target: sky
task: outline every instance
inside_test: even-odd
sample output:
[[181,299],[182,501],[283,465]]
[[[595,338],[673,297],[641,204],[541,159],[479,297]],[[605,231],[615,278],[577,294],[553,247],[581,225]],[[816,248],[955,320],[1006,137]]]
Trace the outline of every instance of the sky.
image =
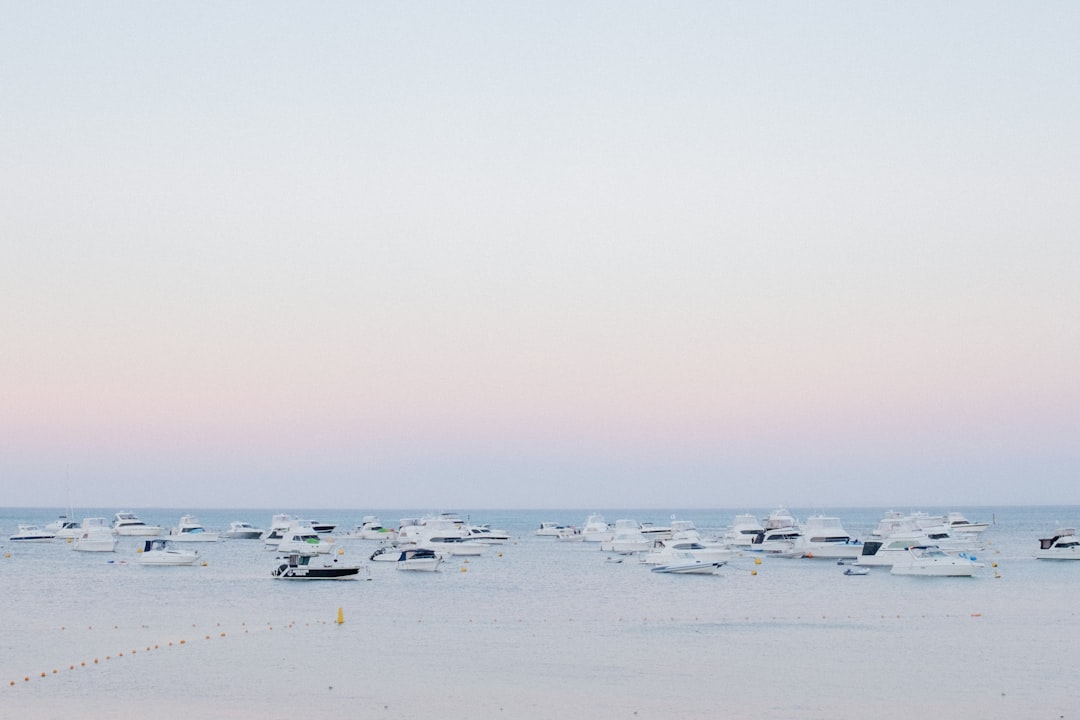
[[7,506],[461,508],[905,507],[1080,503],[1080,8],[1073,2],[647,2],[259,3],[3,2],[0,43],[0,503]]

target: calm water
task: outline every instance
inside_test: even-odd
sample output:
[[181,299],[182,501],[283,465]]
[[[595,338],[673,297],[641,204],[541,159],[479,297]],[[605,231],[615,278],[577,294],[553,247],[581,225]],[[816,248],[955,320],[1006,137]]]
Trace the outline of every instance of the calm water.
[[[6,540],[19,522],[48,523],[57,509],[0,509],[0,574],[5,592],[0,609],[0,717],[107,718],[170,713],[190,718],[400,717],[477,718],[846,718],[1080,718],[1072,649],[1080,640],[1080,564],[1031,560],[1037,541],[1055,527],[1080,525],[1078,507],[919,508],[901,510],[960,510],[970,519],[996,522],[983,536],[984,575],[971,579],[893,577],[878,568],[866,577],[847,577],[830,561],[737,557],[716,576],[657,576],[633,560],[612,564],[597,546],[532,536],[541,520],[581,525],[590,511],[459,511],[462,516],[509,530],[515,539],[466,562],[451,558],[438,573],[405,573],[386,563],[369,563],[371,581],[290,583],[270,579],[275,556],[256,541],[224,541],[198,547],[206,565],[152,569],[135,564],[137,539],[124,538],[116,554],[74,553],[67,543],[19,544]],[[671,514],[694,521],[705,534],[722,532],[739,511],[764,516],[771,508],[643,511],[597,509],[610,521],[627,517],[665,525]],[[394,510],[282,510],[351,528],[366,514],[377,514],[388,525],[424,511]],[[835,513],[853,535],[867,538],[886,508],[791,510],[798,516]],[[236,518],[266,527],[268,510],[203,510],[196,513],[208,530],[223,530]],[[173,527],[184,509],[135,509],[145,522]],[[338,538],[347,560],[365,560],[377,543]],[[126,508],[76,509],[76,516],[106,516]]]

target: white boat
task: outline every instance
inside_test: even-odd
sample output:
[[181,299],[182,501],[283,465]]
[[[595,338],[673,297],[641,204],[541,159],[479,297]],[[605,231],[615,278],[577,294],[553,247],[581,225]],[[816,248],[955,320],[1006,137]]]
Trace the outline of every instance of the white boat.
[[709,545],[694,541],[669,539],[657,541],[652,549],[640,556],[640,563],[654,565],[670,565],[689,558],[702,562],[726,562],[735,554],[733,550],[725,546]]
[[983,522],[975,522],[968,520],[963,514],[953,511],[947,514],[946,519],[946,525],[954,532],[971,533],[984,531],[989,527],[989,523]]
[[353,530],[346,534],[346,537],[368,540],[393,540],[397,534],[396,529],[384,527],[378,517],[374,516],[364,516],[360,525],[356,526]]
[[611,528],[601,514],[590,514],[586,519],[581,531],[581,539],[586,542],[603,542],[612,538],[613,532]]
[[801,527],[801,535],[794,543],[794,548],[802,557],[825,559],[855,559],[862,553],[863,544],[852,537],[843,527],[840,518],[818,515],[809,517]]
[[907,560],[908,555],[907,551],[909,547],[929,544],[926,535],[920,532],[911,531],[900,533],[896,533],[886,539],[864,542],[862,552],[857,559],[857,566],[888,567],[899,561]]
[[131,512],[124,511],[116,513],[113,525],[114,532],[119,536],[155,536],[160,535],[165,531],[161,526],[148,525]]
[[198,552],[175,546],[171,540],[164,538],[152,538],[144,541],[144,546],[138,557],[138,562],[143,565],[168,566],[193,566],[199,557]]
[[249,523],[241,521],[231,521],[229,530],[220,533],[220,537],[224,539],[259,539],[265,531],[255,527]]
[[583,540],[580,530],[572,526],[562,526],[558,531],[555,537],[557,541],[566,542],[566,541],[579,542]]
[[672,574],[715,574],[725,563],[721,561],[708,562],[697,559],[691,552],[673,554],[672,563],[652,567],[651,571],[655,573]]
[[273,514],[269,528],[263,534],[260,539],[263,541],[267,549],[276,549],[278,544],[285,534],[292,528],[294,523],[299,521],[291,515],[282,513]]
[[467,525],[466,529],[468,534],[466,539],[471,542],[478,542],[486,544],[505,544],[509,539],[509,535],[506,530],[496,529],[487,524],[481,525]]
[[294,552],[290,554],[270,572],[275,579],[290,580],[354,580],[358,578],[360,567],[355,565],[339,564],[337,558],[312,563],[313,555]]
[[764,532],[764,528],[759,520],[753,514],[740,514],[735,516],[732,526],[723,537],[724,544],[734,547],[745,547],[750,546],[758,535]]
[[423,571],[433,571],[437,570],[442,561],[441,556],[432,550],[425,548],[406,548],[401,550],[398,558],[396,562],[396,568],[400,570]]
[[82,530],[80,523],[69,519],[67,515],[61,515],[57,520],[45,525],[44,528],[47,532],[52,532],[57,539],[72,539],[76,538],[81,534]]
[[82,519],[81,528],[81,534],[73,540],[73,550],[85,552],[115,552],[118,541],[107,518],[99,517],[91,517]]
[[1075,528],[1060,528],[1049,538],[1039,539],[1040,547],[1034,554],[1035,559],[1054,560],[1080,560],[1080,539],[1077,539]]
[[458,556],[473,557],[483,555],[486,545],[480,542],[468,541],[456,535],[450,535],[432,534],[421,539],[414,547],[430,549],[443,556]]
[[332,540],[324,540],[304,521],[294,521],[290,528],[284,532],[283,537],[278,541],[277,548],[280,553],[289,554],[296,552],[310,554],[328,554],[335,547]]
[[936,546],[919,545],[907,548],[907,556],[894,562],[890,572],[894,575],[908,575],[938,577],[972,577],[983,564],[976,562],[975,558],[964,555],[950,555]]
[[861,567],[858,566],[854,567],[849,567],[844,570],[843,574],[847,576],[861,576],[868,575],[870,571],[870,567]]
[[369,560],[376,562],[396,562],[400,559],[402,548],[387,544],[379,547],[369,556]]
[[637,521],[630,519],[618,519],[615,523],[611,533],[611,539],[601,541],[600,547],[601,551],[623,554],[630,554],[638,552],[646,552],[652,548],[654,541],[646,537],[641,531],[641,526]]
[[561,530],[567,528],[567,526],[551,521],[545,521],[540,523],[539,527],[533,534],[539,537],[558,537]]
[[803,535],[800,529],[794,526],[783,526],[767,529],[757,535],[751,544],[745,548],[750,551],[789,557],[799,557],[804,553],[796,548],[802,540]]
[[170,539],[177,542],[215,542],[219,540],[219,533],[206,531],[203,525],[193,515],[183,515],[180,519],[177,527],[170,532]]
[[29,524],[18,524],[16,533],[10,536],[8,540],[22,542],[50,542],[54,539],[55,534],[37,525]]

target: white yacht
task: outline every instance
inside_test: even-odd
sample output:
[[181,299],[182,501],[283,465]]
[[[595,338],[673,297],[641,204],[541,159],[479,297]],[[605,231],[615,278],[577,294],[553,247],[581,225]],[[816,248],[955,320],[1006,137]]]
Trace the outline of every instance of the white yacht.
[[610,540],[601,541],[600,549],[605,552],[613,552],[621,554],[629,554],[637,552],[644,552],[650,550],[654,544],[654,540],[647,538],[641,530],[641,526],[636,520],[628,519],[617,519],[613,527]]
[[709,562],[698,559],[694,554],[687,552],[685,553],[675,553],[669,563],[657,565],[651,568],[651,572],[667,574],[715,574],[725,563],[721,561]]
[[163,538],[154,538],[146,540],[138,558],[138,562],[143,565],[162,566],[193,566],[199,557],[197,551],[179,548],[173,544],[171,540]]
[[539,528],[533,533],[539,537],[558,537],[561,530],[565,529],[567,526],[551,521],[545,521],[540,523]]
[[252,524],[242,521],[231,521],[229,530],[220,533],[220,537],[224,539],[259,539],[265,531],[263,529],[254,527]]
[[76,538],[81,534],[82,530],[80,523],[69,519],[67,515],[61,515],[58,519],[44,526],[45,530],[53,533],[57,539],[65,539],[70,540]]
[[983,564],[976,562],[975,558],[964,555],[949,555],[936,546],[917,545],[908,548],[905,556],[899,557],[894,561],[890,572],[894,575],[908,575],[938,577],[972,577]]
[[356,526],[353,530],[346,534],[346,537],[368,540],[393,540],[397,534],[396,530],[384,527],[378,517],[371,515],[363,517],[360,525]]
[[286,554],[294,553],[321,554],[328,554],[334,547],[332,540],[324,540],[312,529],[310,525],[302,521],[298,521],[293,523],[278,542],[276,547],[279,552]]
[[401,550],[396,561],[396,568],[399,570],[422,571],[436,571],[442,561],[442,557],[437,553],[432,550],[425,548],[407,548]]
[[802,535],[794,544],[794,548],[799,551],[802,557],[826,559],[856,559],[862,552],[863,544],[852,537],[843,527],[840,518],[821,515],[809,517],[801,527]]
[[37,525],[29,524],[18,524],[16,533],[10,536],[8,540],[22,542],[50,542],[54,539],[55,534]]
[[898,532],[884,539],[864,542],[862,552],[857,559],[857,564],[867,566],[890,566],[899,561],[904,561],[908,556],[907,552],[908,548],[918,546],[934,546],[941,550],[953,555],[966,554],[977,549],[971,545],[953,545],[946,547],[938,545],[931,537],[940,533],[929,534],[916,530],[910,530],[903,532]]
[[291,528],[295,518],[288,514],[280,513],[273,515],[269,529],[262,534],[261,538],[268,549],[276,549],[278,544],[286,532]]
[[581,539],[586,542],[601,542],[609,540],[613,537],[613,531],[602,515],[593,513],[587,517],[581,531]]
[[1040,547],[1034,554],[1035,559],[1054,560],[1080,560],[1080,541],[1076,534],[1076,530],[1072,528],[1061,528],[1054,531],[1053,535],[1049,538],[1039,539]]
[[983,532],[989,527],[989,523],[983,522],[974,522],[967,519],[964,515],[959,512],[951,511],[946,515],[946,524],[953,532],[972,533]]
[[655,565],[666,565],[675,563],[680,560],[685,560],[687,556],[702,562],[725,562],[732,558],[735,553],[729,547],[714,545],[707,545],[696,541],[671,539],[657,541],[651,550],[641,555],[640,562],[644,564]]
[[113,524],[113,528],[116,535],[121,536],[142,536],[147,537],[161,535],[165,530],[160,526],[148,525],[141,520],[135,513],[124,511],[115,514],[115,518]]
[[735,547],[743,547],[750,546],[758,535],[764,532],[764,528],[759,520],[753,514],[740,514],[735,516],[733,524],[723,537],[725,544]]
[[184,514],[180,519],[177,527],[172,530],[170,534],[170,539],[177,542],[215,542],[219,540],[219,532],[208,532],[195,516]]
[[81,534],[73,540],[73,550],[85,552],[114,552],[119,542],[107,518],[99,517],[91,517],[82,519],[81,528]]
[[488,524],[470,525],[466,527],[468,535],[467,539],[472,542],[478,542],[486,544],[504,544],[509,541],[509,535],[506,530],[493,528]]

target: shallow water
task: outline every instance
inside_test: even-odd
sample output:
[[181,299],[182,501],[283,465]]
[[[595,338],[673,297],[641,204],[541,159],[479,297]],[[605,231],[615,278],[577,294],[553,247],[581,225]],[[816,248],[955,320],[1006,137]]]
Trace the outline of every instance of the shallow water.
[[[4,540],[0,571],[6,593],[0,612],[0,716],[105,718],[149,714],[242,718],[429,716],[451,719],[478,716],[608,718],[697,717],[748,718],[907,718],[929,714],[954,718],[1068,718],[1080,715],[1068,659],[1080,633],[1076,608],[1080,563],[1032,561],[1037,539],[1059,525],[1078,525],[1080,508],[960,508],[971,520],[996,520],[984,536],[984,574],[972,579],[894,577],[881,568],[864,577],[848,577],[831,561],[739,557],[714,576],[655,575],[633,560],[613,564],[595,545],[559,542],[531,534],[542,519],[581,525],[588,511],[462,511],[462,515],[509,530],[515,539],[476,558],[451,560],[437,573],[401,573],[390,563],[368,563],[371,581],[290,583],[270,579],[275,556],[256,541],[228,541],[198,546],[205,566],[148,569],[135,564],[137,540],[125,538],[116,554],[76,553],[64,542],[23,545]],[[226,529],[230,520],[243,519],[265,527],[271,514],[265,510],[202,510],[197,515],[209,529]],[[855,535],[868,536],[884,508],[829,510]],[[706,532],[720,532],[741,509],[717,510],[675,510]],[[19,522],[48,523],[55,510],[0,509],[0,531],[5,539]],[[303,510],[297,514],[353,527],[367,511]],[[377,543],[338,538],[346,560],[362,561]],[[626,516],[663,525],[671,512],[608,510],[608,521]],[[183,510],[136,510],[146,522],[173,526]],[[423,512],[384,510],[377,512],[388,525]],[[114,509],[77,512],[111,517]]]

